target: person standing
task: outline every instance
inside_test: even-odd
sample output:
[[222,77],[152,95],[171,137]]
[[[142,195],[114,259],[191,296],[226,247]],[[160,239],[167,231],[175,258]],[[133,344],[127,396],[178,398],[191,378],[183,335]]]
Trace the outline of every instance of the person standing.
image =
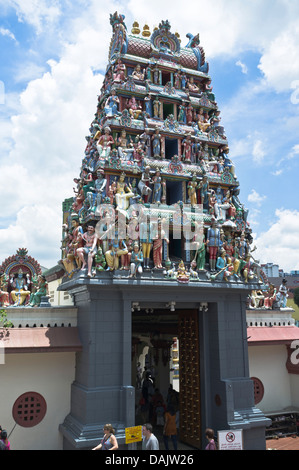
[[174,450],[177,450],[177,436],[176,417],[176,413],[173,407],[174,406],[168,406],[164,417],[165,421],[163,433],[163,438],[166,451],[167,450],[169,450],[168,443],[168,439],[170,436],[173,446]]
[[7,432],[6,430],[2,430],[1,433],[1,441],[4,445],[5,446],[4,450],[10,450],[10,442],[8,441]]
[[205,435],[208,441],[208,443],[205,449],[206,450],[216,450],[216,444],[214,440],[214,432],[212,429],[208,428],[207,428],[205,432]]
[[114,434],[115,432],[111,424],[106,424],[103,429],[104,431],[104,436],[101,441],[99,445],[93,448],[92,450],[117,450],[118,448],[118,443],[116,438]]
[[142,450],[159,450],[159,443],[157,438],[153,433],[153,428],[151,424],[147,423],[143,425],[142,430],[143,437],[142,446]]

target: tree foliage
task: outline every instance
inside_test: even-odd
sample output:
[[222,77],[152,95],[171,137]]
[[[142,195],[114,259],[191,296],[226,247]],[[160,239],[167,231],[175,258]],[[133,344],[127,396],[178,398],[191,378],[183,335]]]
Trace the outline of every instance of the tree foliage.
[[294,300],[295,304],[299,307],[299,287],[297,287],[294,291]]

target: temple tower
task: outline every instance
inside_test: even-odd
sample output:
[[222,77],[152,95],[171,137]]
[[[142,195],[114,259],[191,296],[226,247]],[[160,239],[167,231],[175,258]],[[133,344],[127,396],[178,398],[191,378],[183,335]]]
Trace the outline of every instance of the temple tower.
[[209,74],[209,67],[198,35],[187,33],[184,47],[178,33],[172,33],[168,20],[162,21],[152,33],[146,24],[141,32],[136,21],[130,35],[123,16],[117,13],[110,15],[112,34],[106,71],[80,170],[75,180],[77,185],[74,197],[64,202],[64,239],[61,262],[66,272],[61,288],[72,295],[78,310],[78,323],[83,349],[77,356],[76,379],[73,384],[71,410],[61,427],[64,437],[65,448],[89,448],[98,442],[104,423],[113,423],[120,444],[124,445],[125,428],[135,424],[136,388],[132,372],[146,336],[156,361],[167,358],[175,336],[179,343],[180,411],[180,439],[192,446],[203,448],[205,427],[211,427],[215,430],[243,429],[244,449],[265,449],[265,428],[267,421],[254,404],[253,384],[249,377],[246,326],[246,300],[250,290],[260,288],[262,282],[261,271],[252,254],[252,239],[247,210],[239,200],[239,186]]

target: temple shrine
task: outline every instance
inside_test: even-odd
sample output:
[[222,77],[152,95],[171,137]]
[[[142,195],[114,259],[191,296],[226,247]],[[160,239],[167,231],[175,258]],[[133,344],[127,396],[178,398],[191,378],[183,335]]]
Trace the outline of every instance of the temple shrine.
[[78,310],[78,325],[82,347],[77,357],[76,378],[72,386],[71,411],[60,427],[66,449],[89,448],[96,441],[97,431],[107,422],[114,425],[119,443],[124,443],[124,428],[136,425],[135,409],[137,389],[135,385],[136,371],[132,365],[146,350],[154,351],[150,359],[157,367],[163,363],[168,371],[157,376],[156,386],[166,391],[169,385],[169,357],[175,337],[179,345],[180,440],[196,448],[204,447],[204,429],[242,429],[245,449],[265,449],[266,418],[254,404],[253,384],[249,377],[246,332],[246,302],[249,292],[260,289],[266,278],[253,255],[254,250],[247,209],[239,199],[240,188],[210,77],[208,63],[198,35],[187,32],[185,40],[171,30],[169,20],[164,20],[151,32],[148,24],[141,29],[136,21],[129,34],[124,16],[116,12],[110,15],[112,34],[104,80],[99,92],[94,118],[91,123],[81,166],[74,178],[74,195],[63,202],[63,235],[61,264],[64,269],[64,280],[59,289],[70,293]]
[[23,307],[27,306],[34,307],[39,307],[42,301],[46,306],[48,303],[48,287],[47,282],[42,272],[39,262],[29,255],[27,248],[21,248],[17,250],[16,254],[9,257],[0,265],[0,307]]

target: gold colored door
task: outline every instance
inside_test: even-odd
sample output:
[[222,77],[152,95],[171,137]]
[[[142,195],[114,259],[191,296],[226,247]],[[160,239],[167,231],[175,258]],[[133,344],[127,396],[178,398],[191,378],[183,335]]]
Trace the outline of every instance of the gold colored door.
[[197,448],[201,448],[201,427],[200,404],[200,371],[199,338],[199,322],[197,310],[188,310],[179,312],[178,326],[179,340],[179,360],[180,394],[180,418],[179,437],[181,441]]

